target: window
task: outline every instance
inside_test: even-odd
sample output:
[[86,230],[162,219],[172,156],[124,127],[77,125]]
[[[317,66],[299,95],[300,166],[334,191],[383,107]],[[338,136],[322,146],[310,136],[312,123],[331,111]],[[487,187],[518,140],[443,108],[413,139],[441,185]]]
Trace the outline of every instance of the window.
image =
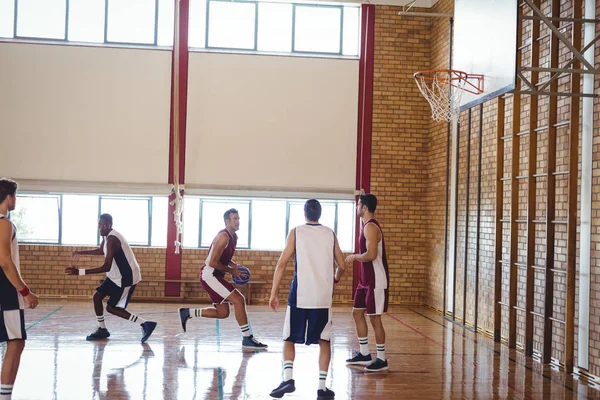
[[337,54],[341,53],[341,41],[342,7],[332,6],[321,6],[295,5],[294,45],[293,50],[301,52],[322,53],[330,53]]
[[183,235],[182,241],[183,247],[192,248],[200,247],[200,199],[186,196],[184,200],[183,214],[182,218],[183,222]]
[[291,52],[292,48],[292,31],[293,9],[292,4],[276,3],[259,3],[258,8],[258,21],[257,50],[261,51],[284,52]]
[[58,244],[60,236],[59,227],[60,196],[26,196],[18,195],[15,210],[11,212],[10,218],[17,228],[18,241],[25,242]]
[[168,197],[152,197],[152,212],[151,219],[152,223],[151,240],[151,246],[162,247],[166,247],[167,243],[167,233],[168,219],[173,217],[168,214]]
[[69,22],[67,39],[70,41],[81,42],[104,43],[105,7],[105,0],[69,0]]
[[288,232],[286,232],[286,202],[274,200],[252,200],[252,215],[253,221],[251,234],[252,238],[252,248],[260,250],[282,250],[285,246],[285,242]]
[[109,0],[107,14],[107,29],[106,38],[108,42],[127,43],[155,44],[155,26],[157,22],[157,5],[156,1],[141,0]]
[[[191,48],[209,48],[284,53],[299,53],[358,56],[360,31],[360,5],[327,5],[241,0],[189,0],[188,43]],[[172,47],[174,38],[175,0],[0,0],[0,38],[37,39],[69,42],[155,46]]]
[[238,210],[240,221],[240,228],[237,233],[238,237],[237,248],[250,248],[249,241],[250,201],[241,202],[237,202],[225,200],[219,200],[207,199],[202,201],[201,238],[201,246],[206,248],[210,246],[216,234],[225,227],[223,216],[228,209],[234,208]]
[[14,7],[15,3],[14,0],[0,0],[0,37],[7,38],[12,38],[14,34]]
[[220,48],[243,49],[255,49],[255,34],[257,5],[253,2],[209,1],[208,16],[208,47]]
[[[17,229],[20,242],[91,246],[99,246],[98,218],[103,212],[113,215],[113,227],[125,236],[130,245],[163,247],[167,246],[167,231],[169,219],[174,217],[169,212],[168,198],[164,196],[130,196],[63,194],[49,195],[27,194],[19,193],[16,208],[10,216]],[[184,201],[183,224],[183,248],[209,248],[216,234],[225,227],[223,215],[229,208],[236,208],[240,216],[237,249],[280,251],[285,247],[285,240],[290,229],[305,223],[303,207],[306,200],[254,198],[250,199],[185,196]],[[353,201],[323,200],[320,223],[336,231],[342,251],[352,251],[354,243],[355,210]]]
[[150,209],[150,198],[140,197],[108,197],[100,196],[100,210],[101,214],[108,213],[113,217],[113,227],[123,235],[131,245],[150,245],[149,221]]
[[61,243],[67,245],[98,245],[98,217],[99,197],[90,195],[63,195],[62,226],[62,238]]
[[66,36],[66,0],[17,0],[17,30],[16,34],[18,37],[33,38],[59,39],[64,40]]
[[189,21],[189,46],[192,48],[204,48],[206,44],[206,0],[190,0]]

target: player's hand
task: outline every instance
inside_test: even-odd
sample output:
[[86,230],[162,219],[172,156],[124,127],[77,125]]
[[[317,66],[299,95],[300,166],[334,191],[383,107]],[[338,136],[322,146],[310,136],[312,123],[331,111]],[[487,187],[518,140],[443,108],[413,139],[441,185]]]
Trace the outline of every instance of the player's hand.
[[242,272],[237,265],[231,269],[231,275],[237,278],[241,276],[241,272]]
[[277,312],[279,307],[279,301],[278,296],[273,296],[273,294],[270,298],[269,303],[269,305],[273,311]]
[[72,253],[72,257],[73,259],[77,259],[79,256],[79,252],[77,251],[73,251]]
[[37,296],[32,292],[30,291],[28,295],[24,297],[23,298],[25,303],[27,307],[33,309],[37,307],[39,300]]
[[70,266],[65,268],[64,273],[67,275],[79,275],[79,270],[77,267],[73,266]]
[[356,255],[353,254],[348,256],[345,261],[346,264],[351,265],[355,262],[356,258]]

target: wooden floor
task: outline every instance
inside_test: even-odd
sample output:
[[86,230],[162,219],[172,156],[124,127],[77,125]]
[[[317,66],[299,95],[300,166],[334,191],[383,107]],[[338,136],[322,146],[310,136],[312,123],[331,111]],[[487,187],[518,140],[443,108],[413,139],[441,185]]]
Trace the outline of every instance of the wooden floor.
[[[132,303],[128,309],[144,318],[157,321],[159,325],[146,345],[139,344],[141,333],[138,325],[110,316],[106,317],[111,339],[88,343],[84,337],[96,328],[91,302],[46,300],[37,309],[26,313],[28,339],[12,399],[77,399],[269,399],[269,392],[282,381],[281,365],[282,351],[281,335],[284,313],[274,313],[262,306],[249,307],[250,322],[256,337],[270,346],[268,352],[242,352],[241,335],[233,317],[223,321],[192,319],[188,325],[188,333],[182,333],[178,324],[177,305]],[[387,335],[387,356],[390,366],[389,372],[368,375],[358,368],[348,368],[344,362],[358,346],[349,309],[335,309],[332,360],[327,384],[336,394],[336,399],[439,399],[504,398],[551,399],[600,398],[600,391],[547,366],[543,366],[501,346],[484,336],[475,334],[449,322],[424,307],[403,307],[394,309],[384,319]],[[283,399],[315,399],[318,382],[317,347],[298,345],[294,372],[297,390]],[[375,343],[371,331],[370,346],[374,351]]]

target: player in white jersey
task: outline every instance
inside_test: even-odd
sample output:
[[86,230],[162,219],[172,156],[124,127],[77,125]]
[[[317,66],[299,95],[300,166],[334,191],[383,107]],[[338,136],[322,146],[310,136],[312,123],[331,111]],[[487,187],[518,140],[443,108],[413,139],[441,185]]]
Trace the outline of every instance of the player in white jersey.
[[102,214],[99,219],[98,228],[103,240],[99,248],[93,250],[72,252],[74,257],[81,255],[105,255],[104,264],[98,268],[82,269],[72,266],[66,268],[65,273],[69,275],[85,275],[106,273],[106,277],[93,296],[94,309],[97,317],[98,327],[96,331],[87,336],[86,340],[96,340],[109,338],[110,334],[105,325],[103,299],[109,297],[106,308],[107,312],[141,325],[142,331],[141,343],[146,342],[156,327],[157,323],[152,321],[147,321],[136,315],[129,313],[126,309],[137,284],[141,281],[140,267],[131,248],[125,238],[118,232],[112,229],[113,220],[111,214]]
[[[331,331],[331,312],[334,282],[338,283],[346,268],[343,255],[334,232],[329,228],[319,224],[322,209],[318,200],[312,199],[306,202],[304,208],[306,224],[294,228],[288,235],[286,246],[280,257],[274,273],[273,283],[269,305],[276,312],[279,305],[278,290],[287,264],[290,258],[294,256],[295,273],[290,289],[283,336],[284,342],[283,359],[284,381],[269,394],[273,397],[280,398],[285,394],[295,392],[295,382],[293,378],[293,364],[295,357],[295,343],[316,344],[320,345],[319,366],[319,388],[317,392],[317,399],[334,399],[334,392],[326,388],[326,381],[331,355],[330,339]],[[334,271],[335,262],[338,268]]]
[[38,297],[27,287],[20,274],[20,264],[18,246],[15,227],[8,218],[9,212],[14,210],[16,205],[18,184],[10,179],[2,178],[0,182],[0,312],[0,342],[6,342],[6,349],[1,371],[0,384],[0,399],[11,399],[13,386],[18,372],[21,355],[24,349],[26,337],[24,314],[25,306],[34,309],[38,303]]

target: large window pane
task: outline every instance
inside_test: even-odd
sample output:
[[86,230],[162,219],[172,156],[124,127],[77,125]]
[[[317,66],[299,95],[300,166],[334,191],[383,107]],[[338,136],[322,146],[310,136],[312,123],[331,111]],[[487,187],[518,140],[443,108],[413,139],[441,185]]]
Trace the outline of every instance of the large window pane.
[[62,244],[69,245],[98,245],[98,207],[99,205],[98,196],[82,195],[63,195],[62,224]]
[[358,7],[344,7],[343,34],[343,49],[342,54],[352,56],[357,56],[359,52],[360,24],[360,12]]
[[254,49],[256,7],[256,3],[233,2],[209,1],[209,20],[208,47],[242,49]]
[[54,39],[65,39],[66,0],[18,0],[17,31],[17,36]]
[[157,44],[160,46],[173,46],[174,34],[174,0],[159,0],[158,27],[158,31]]
[[289,230],[293,229],[297,226],[302,225],[306,223],[304,215],[304,201],[301,203],[289,203]]
[[341,23],[341,7],[321,6],[302,6],[298,5],[296,8],[295,31],[295,38],[294,51],[312,52],[340,53]]
[[[296,227],[296,226],[305,224],[306,222],[304,214],[304,206],[305,202],[299,203],[293,202],[295,203],[290,203],[290,211],[289,228],[290,230]],[[320,220],[319,219],[320,224],[327,226],[333,230],[335,222],[335,203],[329,203],[321,202],[322,212]]]
[[200,199],[198,198],[184,197],[183,224],[183,238],[182,242],[184,247],[189,248],[198,248],[199,244],[199,237]]
[[338,220],[337,233],[338,241],[342,251],[349,252],[353,251],[354,247],[355,212],[355,207],[353,202],[340,202],[338,205]]
[[174,217],[169,215],[168,214],[168,197],[152,197],[152,225],[151,246],[166,247],[167,243],[167,229],[168,219]]
[[18,196],[15,210],[11,212],[10,218],[17,228],[17,233],[19,241],[26,242],[53,243],[59,243],[59,196]]
[[155,16],[155,1],[143,0],[108,0],[107,41],[112,42],[131,43],[150,44],[154,44]]
[[286,233],[286,211],[287,203],[283,200],[254,200],[252,203],[252,215],[253,221],[258,221],[252,224],[252,249],[263,250],[282,250],[285,246]]
[[190,0],[189,23],[189,47],[198,48],[205,48],[206,30],[206,0]]
[[202,247],[206,247],[210,246],[216,234],[225,227],[223,216],[228,209],[233,208],[238,209],[240,220],[240,228],[237,233],[238,237],[237,248],[247,248],[249,243],[249,236],[248,232],[249,222],[249,202],[239,202],[223,200],[224,201],[214,200],[210,200],[204,199],[202,205],[202,238],[201,243]]
[[257,50],[263,51],[284,52],[290,52],[292,40],[292,28],[293,8],[293,4],[275,3],[259,3],[258,7],[258,27]]
[[68,41],[103,43],[104,37],[105,0],[69,0],[69,16]]
[[335,203],[329,203],[321,202],[322,209],[322,213],[319,222],[323,225],[335,230],[335,226],[336,210]]
[[101,213],[107,213],[112,215],[113,219],[113,228],[122,234],[129,243],[133,245],[149,245],[148,241],[149,223],[149,198],[123,198],[101,197]]
[[0,37],[8,38],[12,38],[14,34],[14,0],[0,0]]

